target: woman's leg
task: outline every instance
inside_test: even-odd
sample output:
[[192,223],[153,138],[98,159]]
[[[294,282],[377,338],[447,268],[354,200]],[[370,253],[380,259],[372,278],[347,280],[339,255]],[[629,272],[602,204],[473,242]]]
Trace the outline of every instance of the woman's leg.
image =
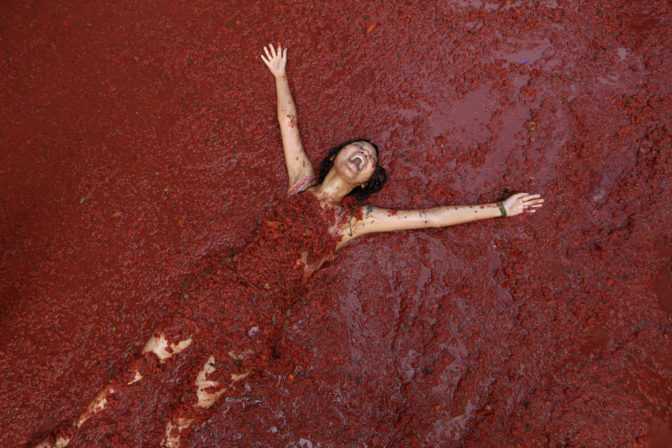
[[108,397],[118,391],[122,387],[129,386],[143,379],[142,371],[147,369],[142,369],[144,362],[144,356],[148,354],[155,355],[158,359],[159,363],[164,363],[173,356],[179,354],[190,346],[193,341],[191,337],[174,343],[169,343],[164,333],[159,332],[152,335],[143,348],[142,352],[143,358],[136,359],[129,367],[127,375],[130,374],[130,381],[119,380],[118,378],[113,379],[96,397],[89,405],[86,410],[79,418],[75,426],[78,427],[91,417],[97,414],[106,408],[108,403]]
[[59,430],[50,437],[39,443],[35,448],[61,448],[67,446],[79,427],[90,418],[106,409],[110,402],[110,396],[140,381],[146,376],[156,371],[156,364],[165,363],[171,358],[187,349],[194,342],[190,337],[171,343],[166,336],[166,331],[156,331],[143,347],[142,356],[132,362],[128,367],[126,371],[114,377],[96,396],[86,409],[73,424]]
[[250,370],[240,373],[231,373],[225,380],[229,384],[222,384],[223,381],[212,379],[217,370],[215,356],[210,356],[196,375],[192,385],[195,389],[195,395],[190,393],[192,386],[188,384],[188,389],[183,395],[181,402],[170,418],[166,426],[164,438],[161,446],[168,448],[176,448],[180,446],[181,433],[191,427],[198,425],[210,416],[211,412],[207,412],[215,403],[215,402],[239,381],[245,378],[250,374]]
[[277,337],[279,329],[273,322],[272,315],[283,315],[282,309],[267,298],[254,305],[250,302],[228,302],[229,315],[225,318],[220,315],[217,329],[199,339],[199,349],[204,355],[210,353],[204,363],[195,365],[188,381],[184,384],[173,411],[166,425],[162,446],[166,448],[178,448],[187,430],[201,424],[212,415],[212,406],[223,396],[236,394],[236,384],[246,378],[254,371],[265,371],[273,362],[273,344]]

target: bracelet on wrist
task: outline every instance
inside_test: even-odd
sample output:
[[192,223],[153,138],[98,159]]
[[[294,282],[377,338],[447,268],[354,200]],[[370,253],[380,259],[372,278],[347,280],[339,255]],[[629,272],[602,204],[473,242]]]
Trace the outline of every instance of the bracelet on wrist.
[[502,217],[504,218],[508,217],[507,216],[506,210],[504,206],[501,202],[496,204],[499,207],[501,214]]

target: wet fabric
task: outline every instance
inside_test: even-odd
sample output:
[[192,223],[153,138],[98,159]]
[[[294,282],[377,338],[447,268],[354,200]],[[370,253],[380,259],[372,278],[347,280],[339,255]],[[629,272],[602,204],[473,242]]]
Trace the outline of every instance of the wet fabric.
[[340,237],[335,236],[336,223],[341,221],[345,215],[335,209],[324,209],[313,194],[305,193],[285,197],[261,220],[255,239],[231,259],[221,262],[214,262],[193,276],[176,307],[178,311],[157,333],[164,333],[172,344],[191,337],[194,342],[188,350],[196,354],[190,370],[192,378],[202,366],[202,362],[210,356],[215,356],[215,373],[208,377],[228,385],[231,373],[238,374],[261,371],[272,367],[272,360],[279,355],[277,343],[288,307],[301,295],[310,275],[325,262],[333,258],[335,247]]

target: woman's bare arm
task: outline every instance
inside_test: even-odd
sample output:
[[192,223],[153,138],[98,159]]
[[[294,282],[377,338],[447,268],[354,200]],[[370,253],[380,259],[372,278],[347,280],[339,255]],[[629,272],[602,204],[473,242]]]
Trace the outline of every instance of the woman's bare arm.
[[302,145],[298,124],[296,108],[291,93],[286,73],[287,48],[283,49],[278,45],[277,52],[271,43],[268,47],[264,47],[266,56],[260,56],[275,78],[277,98],[277,110],[289,180],[289,188],[304,177],[314,174],[314,169]]
[[[354,217],[341,230],[342,239],[338,246],[345,244],[349,240],[368,233],[443,227],[485,219],[501,217],[502,213],[497,203],[486,203],[488,204],[453,206],[441,206],[427,209],[409,210],[389,210],[370,206],[362,208],[362,219]],[[500,204],[505,208],[507,218],[524,212],[533,213],[544,204],[539,194],[518,193],[510,197]]]

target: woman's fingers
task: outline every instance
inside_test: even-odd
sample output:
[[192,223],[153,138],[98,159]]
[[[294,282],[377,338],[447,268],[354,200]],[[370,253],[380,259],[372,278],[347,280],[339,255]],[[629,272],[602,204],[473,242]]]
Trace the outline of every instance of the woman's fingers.
[[541,203],[545,200],[540,196],[542,195],[538,194],[530,195],[526,193],[523,193],[521,197],[519,198],[523,203],[528,204],[532,204]]
[[270,61],[277,58],[286,59],[287,53],[287,48],[282,48],[280,44],[278,44],[277,51],[273,44],[269,44],[263,48],[266,55],[267,60]]
[[277,50],[275,48],[272,44],[268,44],[270,45],[264,47],[264,51],[266,55],[266,60],[270,61],[277,58],[286,60],[287,54],[287,48],[282,48],[279,44]]
[[541,196],[541,194],[530,194],[526,192],[519,193],[516,193],[505,200],[505,206],[507,209],[508,216],[514,216],[525,212],[530,213],[536,212],[538,208],[542,207],[544,200]]
[[543,200],[538,193],[537,195],[531,195],[524,199],[523,206],[523,211],[530,213],[536,213],[537,209],[543,206]]

